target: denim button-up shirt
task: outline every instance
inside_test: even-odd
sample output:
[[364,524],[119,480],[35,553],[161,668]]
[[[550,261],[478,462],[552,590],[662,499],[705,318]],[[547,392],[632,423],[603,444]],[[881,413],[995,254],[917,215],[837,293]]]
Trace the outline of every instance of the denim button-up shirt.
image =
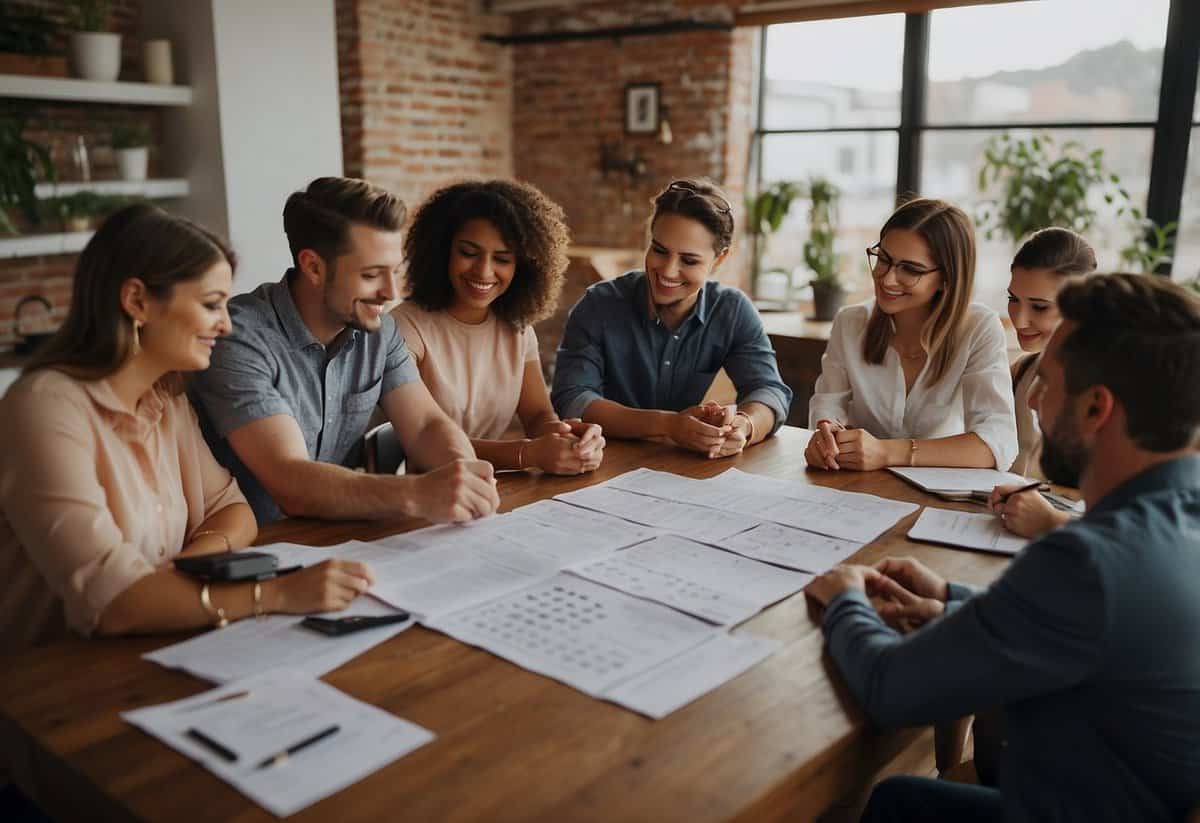
[[699,403],[719,370],[723,367],[737,389],[739,403],[759,402],[774,410],[774,431],[785,422],[793,393],[780,377],[774,352],[754,306],[742,291],[709,280],[701,290],[693,311],[676,330],[666,327],[651,311],[645,271],[632,271],[618,278],[591,286],[571,311],[557,355],[552,396],[553,405],[562,418],[579,417],[594,400],[603,398],[634,408],[678,411]]
[[286,414],[297,421],[312,460],[348,466],[357,465],[361,456],[361,442],[371,414],[383,395],[404,384],[419,380],[418,370],[390,314],[383,315],[381,329],[373,334],[347,328],[327,348],[313,336],[298,312],[288,287],[291,269],[280,282],[264,285],[228,302],[234,333],[217,341],[208,370],[194,373],[189,380],[189,394],[198,414],[205,437],[218,460],[234,474],[261,524],[284,516],[275,502],[225,440],[230,432],[261,419]]

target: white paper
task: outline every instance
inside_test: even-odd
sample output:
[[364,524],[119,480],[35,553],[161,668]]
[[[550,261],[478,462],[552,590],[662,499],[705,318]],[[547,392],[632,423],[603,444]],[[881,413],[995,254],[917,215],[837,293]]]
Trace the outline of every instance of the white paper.
[[634,493],[605,484],[601,484],[558,496],[556,499],[586,508],[616,516],[675,534],[714,544],[761,522],[754,518],[728,511]]
[[770,563],[815,574],[821,574],[839,564],[863,547],[863,543],[841,539],[773,523],[766,523],[730,538],[722,543],[722,547],[733,552]]
[[428,622],[430,627],[498,655],[532,671],[554,678],[595,697],[603,697],[610,687],[667,660],[705,640],[717,630],[702,621],[656,603],[645,601],[573,576],[562,574],[526,589]]
[[660,719],[729,681],[773,654],[781,646],[777,641],[745,635],[718,634],[673,658],[620,684],[608,692],[607,699],[655,719]]
[[919,505],[861,493],[844,491],[792,481],[779,480],[734,469],[730,469],[716,477],[703,481],[705,488],[695,499],[698,504],[715,506],[790,526],[860,543],[870,542],[895,525],[898,520],[916,511]]
[[[191,698],[123,713],[122,718],[202,765],[273,814],[283,817],[294,813],[350,785],[434,739],[434,735],[423,728],[347,696],[331,686],[294,671],[278,670],[233,682]],[[336,724],[337,732],[293,754],[285,763],[258,769],[261,760]],[[186,734],[196,728],[237,754],[237,762],[229,762]],[[218,698],[242,692],[249,695],[222,701]]]
[[[327,636],[300,626],[301,615],[269,615],[260,620],[249,618],[235,622],[223,629],[214,629],[190,639],[144,654],[143,658],[169,668],[181,669],[205,680],[222,683],[258,674],[276,668],[286,668],[317,678],[414,625],[412,620],[338,636]],[[371,616],[395,614],[397,610],[369,596],[358,597],[346,610],[324,616],[335,618],[357,615]]]
[[926,507],[908,534],[910,539],[1013,555],[1020,551],[1027,543],[1026,539],[1008,532],[999,518],[991,514],[969,513]]
[[889,467],[890,471],[916,485],[926,491],[952,493],[958,492],[988,494],[998,485],[1027,485],[1032,481],[1024,476],[992,469],[924,467]]
[[720,625],[732,625],[751,617],[767,606],[799,591],[812,579],[812,575],[786,570],[676,536],[663,536],[617,553],[570,568],[572,573],[636,596],[656,601]]

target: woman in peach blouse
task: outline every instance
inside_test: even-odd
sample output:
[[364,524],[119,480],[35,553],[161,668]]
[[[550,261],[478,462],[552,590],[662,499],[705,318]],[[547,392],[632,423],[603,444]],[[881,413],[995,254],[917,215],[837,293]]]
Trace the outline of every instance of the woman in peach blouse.
[[[537,340],[531,324],[552,314],[557,305],[567,261],[568,233],[561,208],[530,184],[500,181],[458,183],[435,192],[419,207],[405,240],[407,298],[392,313],[417,363],[423,381],[441,408],[467,433],[478,456],[500,469],[538,469],[561,476],[593,471],[601,464],[605,442],[599,426],[577,420],[560,420],[552,408],[539,361]],[[527,437],[503,437],[516,415]]]
[[61,329],[36,356],[0,403],[0,596],[0,655],[59,637],[68,627],[85,636],[173,631],[219,624],[256,613],[317,611],[342,608],[371,584],[370,572],[362,564],[334,560],[264,583],[202,585],[172,569],[174,557],[237,550],[250,544],[258,531],[251,511],[231,475],[216,463],[200,434],[195,415],[181,389],[179,372],[207,368],[215,339],[231,330],[226,304],[231,288],[234,257],[219,239],[201,227],[148,205],[135,205],[110,216],[84,249],[77,264],[71,308]]

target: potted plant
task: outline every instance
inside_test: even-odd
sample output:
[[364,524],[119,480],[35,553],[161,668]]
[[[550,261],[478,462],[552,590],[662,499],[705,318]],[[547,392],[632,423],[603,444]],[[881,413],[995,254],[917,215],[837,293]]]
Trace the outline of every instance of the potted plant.
[[76,73],[83,79],[106,82],[115,81],[119,76],[121,59],[119,34],[103,31],[108,20],[109,0],[71,0],[69,4],[72,22],[76,30],[71,35],[72,56]]
[[830,181],[821,177],[812,177],[808,184],[810,233],[803,250],[805,263],[815,276],[810,282],[813,294],[814,319],[820,321],[830,321],[844,302],[846,293],[838,274],[838,256],[835,250],[837,207],[841,191]]
[[[762,260],[767,239],[780,228],[794,201],[800,194],[800,185],[791,181],[778,181],[771,184],[748,202],[747,207],[748,216],[747,229],[752,238],[752,291],[758,298],[767,297],[787,302],[790,276],[786,270],[778,268],[762,271]],[[765,275],[781,274],[780,288],[769,289]]]
[[149,129],[140,124],[118,126],[113,130],[112,144],[116,158],[120,179],[128,181],[141,181],[147,178],[148,162]]
[[91,191],[84,190],[72,194],[49,198],[40,202],[44,214],[57,220],[64,231],[73,232],[91,231],[100,219],[128,203],[133,202],[134,198],[117,195],[106,195]]
[[45,178],[52,181],[55,176],[50,156],[45,147],[26,139],[23,135],[26,119],[23,113],[11,108],[0,109],[0,232],[14,234],[18,231],[8,212],[10,208],[18,209],[30,225],[38,226],[40,219],[37,204],[36,186],[39,169]]
[[0,73],[58,77],[67,77],[67,60],[52,45],[57,26],[47,17],[39,11],[14,12],[5,4],[0,4]]

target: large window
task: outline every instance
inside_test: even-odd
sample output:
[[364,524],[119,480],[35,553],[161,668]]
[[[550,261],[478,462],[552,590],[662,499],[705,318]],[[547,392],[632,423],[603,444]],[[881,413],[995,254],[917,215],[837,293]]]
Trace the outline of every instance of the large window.
[[[1157,129],[1170,8],[1193,0],[1139,0],[1135,16],[1123,1],[1057,0],[1044,3],[1009,3],[938,10],[924,15],[892,15],[826,22],[767,26],[763,42],[757,173],[761,185],[783,179],[802,180],[814,174],[830,178],[844,190],[839,241],[844,273],[859,277],[856,286],[869,287],[858,258],[892,208],[897,194],[913,191],[954,201],[975,217],[992,193],[978,190],[983,143],[1004,131],[1016,137],[1047,133],[1059,144],[1075,140],[1087,150],[1103,149],[1106,168],[1118,175],[1134,206],[1146,211]],[[1176,258],[1178,267],[1200,267],[1200,139],[1193,137]],[[1129,215],[1120,217],[1097,190],[1095,204],[1100,216],[1089,235],[1105,268],[1117,267],[1120,251],[1138,232]],[[985,241],[981,232],[977,298],[1000,309],[1014,245],[1008,238]],[[766,266],[802,267],[805,204],[801,200],[763,254]],[[901,78],[920,88],[904,89]],[[924,66],[915,56],[927,52]]]

